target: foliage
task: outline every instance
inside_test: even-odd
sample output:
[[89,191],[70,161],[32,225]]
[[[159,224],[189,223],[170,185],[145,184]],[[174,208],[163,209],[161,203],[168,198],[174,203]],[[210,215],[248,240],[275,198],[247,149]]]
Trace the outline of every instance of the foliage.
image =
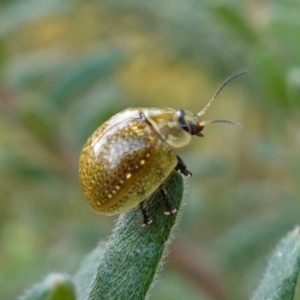
[[268,268],[262,282],[252,297],[253,300],[274,299],[282,300],[283,299],[294,299],[294,294],[300,267],[300,251],[299,228],[297,228],[280,242],[274,251],[270,259]]
[[[140,210],[134,209],[120,217],[116,225],[115,230],[104,250],[98,247],[86,258],[74,279],[75,286],[67,275],[51,274],[44,282],[37,284],[20,299],[24,300],[37,300],[108,299],[143,299],[147,296],[150,285],[153,285],[153,279],[163,258],[169,234],[176,218],[155,218],[155,222],[151,229],[137,229]],[[291,232],[278,244],[271,257],[268,268],[262,281],[252,297],[253,300],[262,300],[266,299],[279,300],[294,300],[295,289],[300,267],[300,256],[299,227]],[[167,184],[169,190],[176,199],[176,206],[178,209],[182,198],[182,182],[179,174],[174,174]],[[164,206],[153,196],[149,201],[150,212],[157,215]]]

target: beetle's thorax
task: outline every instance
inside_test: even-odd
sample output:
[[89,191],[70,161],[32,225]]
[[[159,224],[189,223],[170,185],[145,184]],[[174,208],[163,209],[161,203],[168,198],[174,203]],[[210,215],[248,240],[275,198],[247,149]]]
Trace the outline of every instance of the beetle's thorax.
[[177,115],[176,110],[169,108],[148,108],[143,111],[143,113],[146,119],[164,142],[168,145],[173,148],[178,148],[182,147],[186,145],[190,142],[191,138],[191,134],[182,128]]

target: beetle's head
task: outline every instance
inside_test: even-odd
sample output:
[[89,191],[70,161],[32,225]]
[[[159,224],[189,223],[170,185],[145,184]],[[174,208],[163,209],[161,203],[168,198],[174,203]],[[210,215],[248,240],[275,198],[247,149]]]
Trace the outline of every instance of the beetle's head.
[[219,122],[232,124],[240,127],[240,124],[231,120],[221,119],[202,121],[201,122],[200,117],[205,113],[208,108],[216,98],[220,92],[227,84],[229,82],[233,79],[248,72],[248,71],[244,69],[239,71],[238,71],[230,76],[222,83],[213,96],[207,104],[199,113],[195,114],[191,112],[184,110],[177,110],[176,112],[181,128],[192,135],[196,135],[202,137],[203,137],[202,131],[205,126],[212,123],[217,123]]
[[200,120],[200,118],[215,99],[218,94],[229,81],[238,76],[248,72],[247,70],[242,70],[233,74],[225,80],[223,84],[220,86],[206,106],[197,114],[184,110],[175,110],[171,108],[151,108],[143,109],[141,112],[147,121],[151,124],[153,128],[164,142],[172,148],[181,148],[189,143],[192,135],[203,136],[201,132],[205,126],[212,123],[221,122],[233,124],[239,126],[239,124],[233,121],[220,119],[205,121]]
[[237,126],[240,127],[240,124],[234,121],[230,120],[223,119],[209,120],[200,120],[198,114],[195,115],[195,114],[189,111],[183,110],[177,110],[176,113],[178,117],[179,122],[181,126],[181,128],[192,135],[197,135],[195,136],[203,137],[202,131],[205,126],[212,123],[217,123],[219,122],[232,124]]

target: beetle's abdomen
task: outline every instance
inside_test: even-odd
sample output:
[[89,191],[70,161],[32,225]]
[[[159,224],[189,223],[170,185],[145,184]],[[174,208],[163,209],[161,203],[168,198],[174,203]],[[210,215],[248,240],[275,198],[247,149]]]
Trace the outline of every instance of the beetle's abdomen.
[[94,132],[85,145],[81,154],[80,161],[80,180],[86,197],[95,211],[101,214],[110,215],[116,214],[124,211],[138,204],[159,187],[159,186],[168,176],[174,168],[177,162],[176,156],[171,149],[165,144],[161,140],[151,126],[145,120],[132,118],[108,127],[106,123]]

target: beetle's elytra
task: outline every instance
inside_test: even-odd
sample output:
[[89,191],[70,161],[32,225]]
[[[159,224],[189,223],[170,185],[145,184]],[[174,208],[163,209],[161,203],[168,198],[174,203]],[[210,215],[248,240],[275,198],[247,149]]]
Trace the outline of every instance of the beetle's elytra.
[[148,225],[152,222],[143,206],[143,201],[156,190],[159,189],[166,204],[165,214],[173,215],[175,211],[163,184],[174,168],[187,176],[191,175],[182,160],[174,153],[173,149],[186,146],[191,140],[192,135],[203,136],[201,132],[205,125],[216,122],[226,122],[236,124],[235,122],[224,120],[201,121],[198,117],[202,116],[223,87],[232,79],[247,72],[245,69],[233,74],[221,85],[207,105],[197,114],[184,110],[177,110],[170,108],[129,108],[115,115],[98,128],[86,142],[80,155],[79,172],[80,181],[85,195],[91,206],[97,213],[105,215],[113,215],[121,213],[139,204],[144,218],[144,225]]

